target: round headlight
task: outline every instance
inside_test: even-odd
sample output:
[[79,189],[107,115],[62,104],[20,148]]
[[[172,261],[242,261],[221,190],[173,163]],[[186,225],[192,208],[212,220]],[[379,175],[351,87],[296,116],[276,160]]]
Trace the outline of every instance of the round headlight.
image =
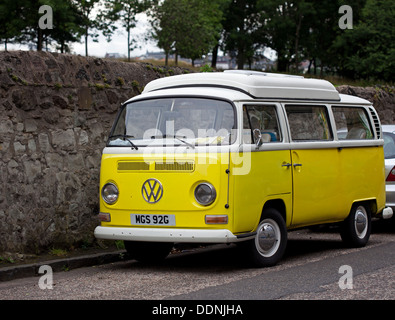
[[214,202],[216,197],[216,191],[214,187],[211,184],[207,183],[200,183],[195,189],[194,195],[196,200],[199,204],[207,206]]
[[104,185],[102,189],[102,197],[104,201],[108,204],[113,204],[117,201],[119,193],[118,189],[116,185],[112,183],[108,183]]

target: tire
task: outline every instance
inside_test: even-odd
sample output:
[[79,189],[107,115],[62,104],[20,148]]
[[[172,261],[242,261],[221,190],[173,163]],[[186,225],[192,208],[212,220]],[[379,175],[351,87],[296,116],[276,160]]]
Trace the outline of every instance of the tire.
[[369,207],[363,204],[354,204],[348,217],[345,219],[341,225],[341,229],[340,234],[343,241],[348,246],[357,248],[360,247],[364,247],[367,243],[370,237],[372,224],[371,223],[371,213]]
[[268,267],[276,265],[282,257],[285,251],[287,243],[287,231],[284,219],[276,209],[271,208],[263,210],[262,218],[258,226],[254,240],[248,240],[247,246],[249,255],[254,265],[258,267]]
[[157,263],[163,261],[169,254],[174,244],[165,242],[151,242],[129,241],[124,241],[125,247],[127,251],[131,258],[135,259],[138,261],[146,263]]

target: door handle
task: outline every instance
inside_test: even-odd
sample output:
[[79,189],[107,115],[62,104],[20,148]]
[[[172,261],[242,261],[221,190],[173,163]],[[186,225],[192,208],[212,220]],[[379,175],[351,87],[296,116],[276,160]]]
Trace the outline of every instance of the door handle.
[[302,167],[302,164],[298,163],[293,164],[294,167]]
[[286,164],[282,164],[282,167],[287,167],[288,168],[292,166],[292,164],[288,163],[284,163]]

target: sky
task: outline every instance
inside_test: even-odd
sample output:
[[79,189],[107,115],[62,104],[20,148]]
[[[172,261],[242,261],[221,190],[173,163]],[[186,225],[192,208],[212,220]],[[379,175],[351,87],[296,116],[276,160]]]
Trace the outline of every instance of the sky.
[[[104,57],[106,53],[118,53],[126,57],[127,57],[127,33],[118,23],[119,27],[113,34],[111,42],[107,42],[106,38],[99,33],[99,42],[93,42],[92,38],[89,38],[88,43],[88,52],[89,56]],[[146,34],[150,29],[150,25],[146,15],[143,13],[137,15],[137,25],[132,31],[131,36],[136,38],[139,47],[130,52],[132,57],[139,56],[149,51],[149,52],[156,51],[154,52],[160,51],[153,40],[149,41],[144,41]],[[72,48],[72,53],[75,54],[85,55],[85,44],[83,36],[80,43],[75,42],[71,44]],[[12,44],[8,44],[8,50],[28,50],[27,45]],[[1,50],[3,50],[2,46]]]
[[[107,42],[106,38],[100,34],[99,38],[99,42],[96,43],[89,39],[88,44],[88,52],[90,56],[104,57],[106,53],[118,53],[127,57],[127,33],[118,22],[118,29],[113,34],[111,42]],[[146,35],[150,28],[150,24],[145,13],[137,14],[137,22],[136,27],[131,30],[131,37],[137,40],[139,47],[130,52],[132,57],[139,56],[149,51],[149,52],[156,51],[154,52],[161,51],[156,45],[153,40],[149,41],[145,40]],[[73,43],[73,52],[81,55],[85,55],[85,42],[83,41],[80,43]]]

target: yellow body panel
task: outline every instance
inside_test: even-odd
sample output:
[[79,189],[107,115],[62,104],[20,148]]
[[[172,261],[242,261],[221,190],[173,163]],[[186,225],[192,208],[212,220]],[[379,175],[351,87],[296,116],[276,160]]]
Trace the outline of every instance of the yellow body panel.
[[356,202],[372,200],[377,203],[378,211],[385,207],[385,197],[384,192],[379,192],[385,189],[385,179],[383,169],[384,160],[382,147],[355,147],[351,148],[292,150],[292,158],[293,164],[302,164],[294,168],[293,193],[294,202],[293,209],[292,227],[298,227],[322,223],[330,223],[344,220],[349,214],[352,204]]
[[[249,232],[256,228],[259,222],[263,206],[268,200],[277,199],[281,199],[285,204],[288,213],[286,221],[290,226],[292,209],[292,181],[291,168],[283,165],[290,164],[290,150],[281,150],[279,151],[262,151],[250,153],[251,160],[249,173],[234,176],[234,190],[233,194],[234,200],[234,228],[239,232]],[[246,160],[249,157],[245,156]]]
[[[175,214],[176,228],[219,229],[227,229],[236,234],[254,231],[259,222],[264,205],[271,200],[281,201],[285,208],[286,225],[290,229],[309,225],[342,221],[347,217],[354,202],[371,200],[376,213],[381,211],[385,205],[385,182],[383,165],[384,161],[382,147],[356,147],[348,148],[284,150],[251,152],[246,154],[231,153],[231,166],[228,165],[229,153],[177,154],[175,158],[166,158],[163,154],[150,157],[139,155],[104,154],[102,160],[100,189],[107,182],[114,182],[119,187],[119,199],[114,205],[108,205],[101,198],[99,211],[111,213],[111,222],[102,222],[102,226],[131,227],[130,214]],[[164,190],[162,199],[154,204],[147,203],[142,196],[142,185],[148,179],[156,179],[162,183]],[[217,194],[215,202],[206,207],[197,203],[194,196],[195,187],[202,182],[209,182],[215,187]],[[205,215],[228,215],[228,224],[209,225],[205,223]],[[229,176],[226,169],[230,169]]]
[[341,192],[341,155],[337,148],[333,149],[320,149],[298,150],[292,151],[292,157],[294,176],[294,195],[292,226],[297,226],[336,221],[345,218],[349,212],[350,207],[350,203],[347,203],[346,198]]
[[[164,155],[157,155],[153,157],[138,155],[112,155],[104,154],[102,158],[101,179],[101,189],[108,181],[116,184],[119,190],[119,199],[114,205],[108,205],[101,199],[101,212],[107,212],[111,214],[111,223],[101,223],[105,226],[115,226],[120,227],[131,226],[130,214],[175,214],[177,228],[212,228],[219,227],[205,224],[205,215],[209,214],[228,215],[228,224],[220,227],[231,229],[233,223],[231,210],[225,208],[228,197],[228,176],[226,172],[228,168],[228,153],[188,155],[177,154],[175,158],[168,158]],[[206,207],[201,205],[195,200],[194,193],[195,187],[202,182],[209,182],[216,188],[217,197],[213,204]],[[153,204],[146,202],[142,195],[142,185],[148,179],[157,179],[163,186],[163,195],[160,201]]]

